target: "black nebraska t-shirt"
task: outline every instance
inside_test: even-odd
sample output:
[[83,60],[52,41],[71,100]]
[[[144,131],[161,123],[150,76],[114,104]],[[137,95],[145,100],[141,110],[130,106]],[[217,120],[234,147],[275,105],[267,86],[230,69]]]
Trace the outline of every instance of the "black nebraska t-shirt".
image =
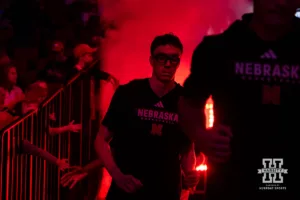
[[115,162],[124,174],[132,175],[141,181],[143,186],[138,192],[132,195],[126,194],[119,189],[113,182],[108,195],[107,199],[137,200],[157,199],[180,200],[181,175],[179,155],[183,148],[189,145],[189,141],[184,134],[180,131],[178,123],[177,104],[183,88],[177,84],[176,87],[167,94],[160,98],[153,92],[150,86],[149,79],[143,79],[141,80],[135,80],[118,88],[115,93],[107,113],[103,121],[103,125],[113,132],[113,137],[111,145],[114,155]]
[[281,199],[292,200],[296,199],[295,189],[297,185],[296,178],[299,174],[296,168],[297,164],[297,157],[299,151],[296,145],[298,143],[300,112],[300,51],[299,47],[300,43],[299,31],[292,32],[286,37],[274,42],[267,42],[260,40],[257,35],[248,28],[248,20],[246,15],[243,21],[237,21],[223,34],[215,36],[206,37],[194,52],[191,73],[184,86],[186,97],[197,99],[204,105],[207,98],[212,94],[215,104],[215,124],[224,124],[230,126],[233,132],[232,145],[232,158],[229,163],[217,165],[209,162],[208,188],[207,195],[208,200],[231,199],[229,200],[268,199],[277,200]]

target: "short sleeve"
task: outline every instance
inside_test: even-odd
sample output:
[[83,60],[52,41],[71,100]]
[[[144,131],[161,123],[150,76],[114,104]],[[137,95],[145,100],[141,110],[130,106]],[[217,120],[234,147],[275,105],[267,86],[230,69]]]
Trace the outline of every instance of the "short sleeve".
[[102,122],[102,126],[103,125],[109,129],[111,131],[115,131],[118,126],[119,129],[122,122],[125,119],[122,117],[124,114],[124,107],[125,95],[123,86],[119,86],[116,90],[113,96],[108,109],[104,118]]
[[212,81],[211,78],[212,78],[211,73],[211,68],[213,63],[210,61],[213,60],[209,57],[214,56],[209,53],[210,49],[205,39],[197,46],[197,47],[194,52],[192,57],[191,70],[189,77],[186,80],[184,84],[183,96],[188,99],[196,100],[202,102],[206,101],[206,100],[211,94]]

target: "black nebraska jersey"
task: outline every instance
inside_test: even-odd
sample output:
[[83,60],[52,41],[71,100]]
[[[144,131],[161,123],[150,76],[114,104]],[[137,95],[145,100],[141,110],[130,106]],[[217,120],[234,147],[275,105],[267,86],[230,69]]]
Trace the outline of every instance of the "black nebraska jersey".
[[[206,37],[194,52],[191,70],[191,74],[184,84],[184,93],[186,97],[198,99],[204,105],[206,99],[212,94],[215,105],[215,123],[225,124],[231,127],[233,133],[232,144],[232,160],[227,164],[217,165],[210,163],[209,168],[207,199],[220,199],[243,200],[264,198],[273,200],[285,199],[292,200],[296,199],[295,189],[298,172],[296,168],[298,151],[296,146],[297,136],[300,132],[299,126],[300,100],[300,52],[299,21],[295,19],[295,30],[286,37],[274,42],[264,42],[253,32],[247,27],[252,16],[246,15],[242,21],[236,21],[223,34]],[[204,123],[204,118],[201,123]]]
[[143,183],[143,187],[136,193],[132,195],[124,193],[113,183],[110,191],[108,195],[108,199],[128,199],[132,200],[137,199],[145,200],[149,199],[169,199],[180,200],[181,175],[179,155],[183,148],[187,147],[190,143],[186,136],[181,131],[178,124],[178,112],[177,107],[180,95],[182,94],[182,87],[177,84],[175,88],[162,97],[158,97],[152,90],[150,86],[149,79],[143,79],[141,80],[135,80],[118,88],[113,97],[108,111],[103,121],[103,125],[114,133],[111,145],[116,163],[123,173],[132,175],[138,179]]

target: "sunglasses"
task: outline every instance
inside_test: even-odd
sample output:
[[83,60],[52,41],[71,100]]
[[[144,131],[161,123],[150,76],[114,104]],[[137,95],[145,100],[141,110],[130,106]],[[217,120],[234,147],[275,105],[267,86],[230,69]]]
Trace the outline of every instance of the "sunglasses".
[[153,56],[153,57],[156,61],[157,62],[160,64],[166,64],[168,60],[169,62],[170,60],[170,64],[173,65],[178,65],[180,63],[180,59],[179,55],[176,54],[170,55],[162,53],[160,53]]

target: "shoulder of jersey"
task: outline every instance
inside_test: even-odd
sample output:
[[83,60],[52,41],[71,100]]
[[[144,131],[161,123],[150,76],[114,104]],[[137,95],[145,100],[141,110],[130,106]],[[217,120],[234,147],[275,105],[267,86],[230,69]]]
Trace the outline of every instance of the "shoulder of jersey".
[[222,33],[223,34],[219,34],[206,36],[203,38],[203,42],[209,43],[212,44],[216,43],[217,44],[224,41],[224,34]]
[[214,50],[218,50],[222,49],[222,48],[227,46],[230,39],[228,39],[228,35],[226,33],[222,33],[214,35],[206,36],[203,38],[202,45],[207,47],[209,49]]

